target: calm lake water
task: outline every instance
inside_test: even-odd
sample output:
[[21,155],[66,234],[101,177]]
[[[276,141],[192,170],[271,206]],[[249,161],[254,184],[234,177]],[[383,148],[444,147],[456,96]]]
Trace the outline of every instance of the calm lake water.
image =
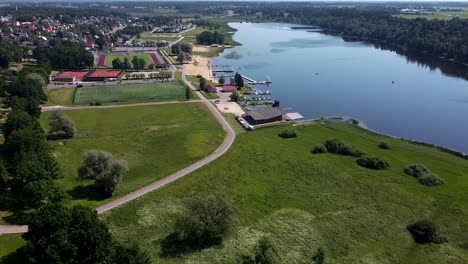
[[[233,38],[243,45],[226,51],[213,61],[211,65],[232,65],[236,71],[256,80],[265,80],[268,74],[273,82],[268,88],[272,93],[272,99],[279,99],[283,108],[292,107],[292,111],[301,113],[306,119],[335,116],[347,116],[361,120],[369,129],[396,136],[441,145],[468,153],[468,81],[443,74],[440,70],[412,62],[405,57],[392,51],[378,49],[371,45],[360,42],[345,42],[342,38],[305,30],[292,30],[288,24],[273,24],[231,23],[232,27],[238,29]],[[463,68],[456,71],[467,72]],[[259,86],[260,90],[266,87]]]

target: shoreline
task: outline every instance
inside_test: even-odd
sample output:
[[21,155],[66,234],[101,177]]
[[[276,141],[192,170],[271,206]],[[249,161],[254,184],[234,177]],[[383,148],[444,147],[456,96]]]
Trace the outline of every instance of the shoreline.
[[[361,120],[350,117],[340,116],[335,116],[333,117],[324,117],[312,119],[290,122],[293,124],[306,124],[312,122],[324,121],[344,123],[351,125],[372,133],[394,139],[405,141],[409,143],[428,147],[432,147],[444,152],[445,152],[463,159],[468,160],[468,153],[463,152],[449,147],[436,144],[413,139],[410,139],[402,137],[389,134],[372,129],[366,126]],[[354,122],[355,121],[358,123],[354,124]]]

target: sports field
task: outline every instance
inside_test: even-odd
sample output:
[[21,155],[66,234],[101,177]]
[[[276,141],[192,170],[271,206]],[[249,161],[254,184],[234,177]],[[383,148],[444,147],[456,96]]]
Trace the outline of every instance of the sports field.
[[117,58],[121,58],[120,59],[122,62],[126,57],[131,62],[134,56],[138,57],[139,58],[143,58],[145,61],[147,66],[148,65],[152,63],[156,64],[156,61],[155,63],[150,55],[151,54],[145,54],[141,54],[120,55],[106,55],[104,65],[110,67],[112,67],[112,61]]
[[86,104],[98,102],[102,103],[111,102],[121,102],[144,101],[150,100],[151,101],[178,100],[185,100],[185,86],[177,80],[173,82],[150,83],[144,84],[133,84],[109,86],[100,86],[77,88],[73,102],[75,104]]

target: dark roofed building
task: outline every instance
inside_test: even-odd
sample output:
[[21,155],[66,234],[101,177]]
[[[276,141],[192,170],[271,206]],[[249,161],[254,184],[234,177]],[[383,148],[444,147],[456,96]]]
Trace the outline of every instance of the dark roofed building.
[[278,121],[282,121],[282,116],[286,113],[280,107],[276,107],[269,106],[265,107],[264,107],[250,111],[245,114],[245,118],[248,122],[253,124],[256,125],[274,122]]

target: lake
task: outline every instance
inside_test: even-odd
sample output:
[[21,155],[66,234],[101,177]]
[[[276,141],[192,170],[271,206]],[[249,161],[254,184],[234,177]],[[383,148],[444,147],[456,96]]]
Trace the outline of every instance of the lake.
[[[269,23],[230,23],[231,27],[238,29],[233,38],[243,45],[225,51],[212,61],[212,65],[232,65],[235,70],[255,80],[264,81],[268,75],[273,82],[267,88],[259,86],[260,89],[269,89],[272,93],[271,98],[280,100],[282,108],[293,108],[292,112],[299,112],[307,119],[335,116],[353,117],[363,122],[368,128],[386,134],[440,145],[468,153],[468,82],[464,79],[445,74],[439,68],[426,66],[393,51],[378,49],[372,45],[359,42],[346,42],[342,38],[304,29],[290,29],[294,25]],[[466,67],[454,64],[449,67],[458,67],[450,72],[467,72]]]

